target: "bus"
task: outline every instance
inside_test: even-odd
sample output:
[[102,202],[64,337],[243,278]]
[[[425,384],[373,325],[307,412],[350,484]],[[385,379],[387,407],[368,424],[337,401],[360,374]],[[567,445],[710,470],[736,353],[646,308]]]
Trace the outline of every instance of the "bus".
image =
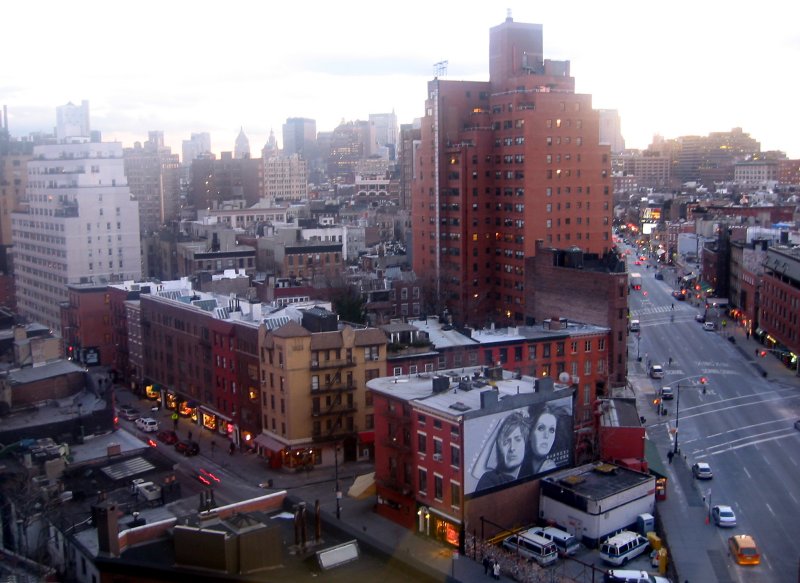
[[642,277],[640,273],[630,273],[629,280],[631,289],[636,290],[640,290],[642,283]]

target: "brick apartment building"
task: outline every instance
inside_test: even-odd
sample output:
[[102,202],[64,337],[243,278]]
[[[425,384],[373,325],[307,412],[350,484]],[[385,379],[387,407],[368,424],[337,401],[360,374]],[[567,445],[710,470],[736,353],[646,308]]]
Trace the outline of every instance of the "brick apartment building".
[[[370,381],[367,387],[374,392],[375,416],[375,472],[378,513],[416,532],[463,550],[465,535],[477,532],[484,536],[535,522],[538,518],[539,477],[553,470],[573,464],[572,387],[552,383],[552,379],[519,378],[496,367],[484,375],[475,367],[399,379],[386,377]],[[547,455],[549,463],[537,464],[526,454],[515,477],[504,483],[484,479],[499,463],[492,456],[500,426],[510,419],[526,427],[537,423],[545,406],[555,414],[557,435]],[[526,504],[507,504],[512,500],[526,499]]]
[[538,322],[564,314],[569,314],[570,319],[610,329],[607,339],[608,369],[592,390],[602,397],[609,387],[625,386],[627,374],[628,276],[624,264],[613,252],[601,257],[583,253],[577,249],[559,250],[542,248],[535,257],[526,260],[526,315],[528,320]]
[[599,113],[592,108],[591,95],[576,93],[568,62],[543,59],[542,25],[517,23],[510,18],[490,30],[490,69],[488,82],[449,81],[437,78],[429,83],[412,191],[413,267],[418,276],[436,281],[437,313],[447,307],[455,322],[484,327],[490,320],[498,324],[523,322],[526,314],[525,258],[537,255],[537,239],[552,247],[576,246],[584,252],[603,255],[612,248],[611,225],[612,190],[610,146],[599,144]]

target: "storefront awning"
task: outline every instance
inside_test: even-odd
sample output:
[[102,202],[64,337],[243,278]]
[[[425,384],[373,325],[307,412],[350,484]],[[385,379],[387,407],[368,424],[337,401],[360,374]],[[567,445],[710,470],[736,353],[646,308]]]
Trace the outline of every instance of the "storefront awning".
[[376,494],[375,476],[375,472],[370,472],[370,473],[358,476],[356,478],[352,486],[347,491],[348,496],[357,500],[362,500],[367,498]]
[[649,472],[659,478],[667,478],[667,471],[655,445],[650,439],[645,439],[645,456],[648,466]]
[[264,448],[270,451],[277,453],[283,450],[287,447],[286,445],[273,438],[265,434],[261,434],[254,438],[255,443]]
[[374,443],[375,438],[374,431],[363,431],[359,433],[359,439],[360,443],[365,444],[369,444]]

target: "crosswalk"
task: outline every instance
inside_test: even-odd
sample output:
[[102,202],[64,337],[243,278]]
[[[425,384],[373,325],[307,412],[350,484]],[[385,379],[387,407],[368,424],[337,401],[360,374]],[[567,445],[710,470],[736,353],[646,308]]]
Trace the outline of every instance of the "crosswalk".
[[693,310],[676,308],[672,309],[669,305],[663,306],[657,306],[653,305],[634,310],[631,310],[631,317],[664,313],[674,313],[678,317],[684,317],[693,313]]

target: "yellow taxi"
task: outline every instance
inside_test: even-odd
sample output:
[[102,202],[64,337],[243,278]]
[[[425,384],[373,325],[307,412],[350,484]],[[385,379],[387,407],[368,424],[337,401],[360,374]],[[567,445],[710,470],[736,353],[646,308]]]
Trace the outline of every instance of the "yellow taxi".
[[752,536],[746,535],[736,535],[730,537],[728,540],[730,551],[735,561],[741,565],[756,565],[760,563],[760,555],[756,543]]

